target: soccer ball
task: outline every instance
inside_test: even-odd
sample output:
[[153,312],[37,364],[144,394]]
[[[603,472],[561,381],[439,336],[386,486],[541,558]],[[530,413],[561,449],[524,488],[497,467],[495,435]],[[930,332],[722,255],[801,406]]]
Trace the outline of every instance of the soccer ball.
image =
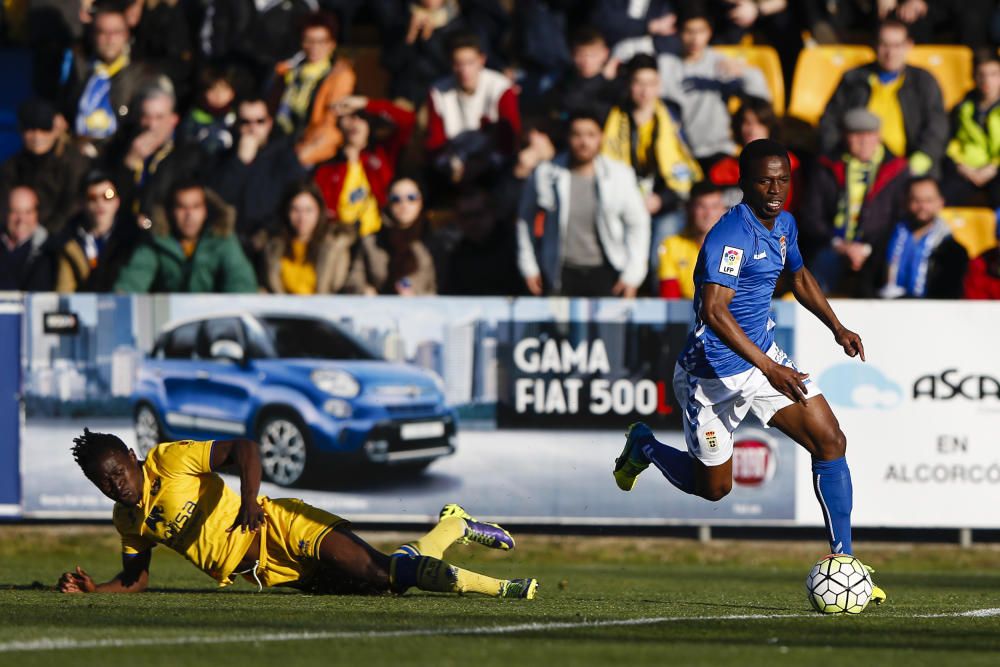
[[845,554],[830,554],[822,559],[813,566],[805,582],[809,601],[816,611],[826,614],[860,614],[871,600],[873,583],[868,571],[858,558]]

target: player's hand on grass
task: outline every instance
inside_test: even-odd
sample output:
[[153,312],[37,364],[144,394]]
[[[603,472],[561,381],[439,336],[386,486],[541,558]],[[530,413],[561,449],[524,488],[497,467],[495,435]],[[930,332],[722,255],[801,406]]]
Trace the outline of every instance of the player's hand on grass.
[[249,501],[243,500],[233,524],[226,532],[232,532],[238,528],[243,532],[256,532],[260,527],[264,520],[265,515],[263,509],[256,500]]
[[860,356],[861,360],[865,361],[865,354],[863,345],[861,338],[858,334],[843,327],[841,327],[835,334],[835,339],[838,344],[842,346],[846,354],[851,357]]
[[773,387],[790,399],[796,402],[805,402],[807,391],[804,381],[810,376],[791,367],[774,363],[763,372],[765,376]]
[[92,578],[81,567],[77,566],[75,571],[65,572],[60,578],[57,585],[58,590],[63,593],[90,593],[96,591],[96,585]]

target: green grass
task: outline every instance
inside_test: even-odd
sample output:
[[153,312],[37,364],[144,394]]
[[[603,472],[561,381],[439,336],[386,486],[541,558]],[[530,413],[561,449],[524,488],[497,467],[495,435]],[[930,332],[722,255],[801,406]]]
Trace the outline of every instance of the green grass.
[[[288,591],[253,592],[245,583],[223,591],[180,558],[159,548],[153,558],[151,592],[135,596],[63,596],[50,589],[60,572],[80,564],[101,581],[117,572],[116,541],[111,528],[0,527],[0,665],[106,665],[111,661],[141,665],[295,665],[299,664],[408,665],[690,665],[943,665],[997,665],[1000,661],[1000,617],[925,616],[1000,607],[1000,548],[984,546],[964,550],[947,546],[859,545],[859,556],[877,568],[876,581],[889,591],[889,603],[854,617],[825,617],[810,613],[801,584],[812,562],[824,553],[822,543],[719,542],[703,545],[690,540],[523,536],[515,553],[501,554],[473,546],[451,549],[447,558],[457,564],[500,576],[538,576],[544,588],[533,602],[423,594],[394,597],[307,597]],[[11,651],[12,642],[123,640],[127,646]],[[410,536],[370,535],[374,543],[387,548]],[[662,620],[638,625],[600,625],[607,622],[651,618]],[[495,628],[538,625],[500,634]],[[726,618],[737,616],[785,616],[781,618]],[[134,645],[138,641],[161,642],[151,646]]]

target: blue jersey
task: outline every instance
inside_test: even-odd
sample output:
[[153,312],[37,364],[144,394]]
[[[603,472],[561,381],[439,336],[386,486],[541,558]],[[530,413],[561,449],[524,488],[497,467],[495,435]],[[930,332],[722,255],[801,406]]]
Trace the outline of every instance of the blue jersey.
[[709,232],[699,253],[694,274],[696,293],[694,303],[696,322],[678,361],[682,368],[693,375],[704,378],[729,377],[750,369],[752,365],[727,346],[700,318],[702,286],[707,283],[717,283],[736,291],[729,309],[736,321],[752,342],[766,353],[773,341],[773,323],[770,319],[771,300],[778,277],[786,267],[794,273],[802,268],[803,262],[797,241],[797,227],[793,216],[782,210],[770,231],[758,221],[749,207],[742,203],[727,212]]

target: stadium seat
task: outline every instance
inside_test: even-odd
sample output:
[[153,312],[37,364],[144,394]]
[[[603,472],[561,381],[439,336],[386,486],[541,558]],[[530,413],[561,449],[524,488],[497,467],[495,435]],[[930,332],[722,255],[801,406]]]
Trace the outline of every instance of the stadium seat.
[[805,48],[800,53],[795,70],[791,93],[788,115],[798,118],[812,125],[816,125],[823,113],[844,72],[852,68],[874,60],[876,54],[870,47],[861,45],[829,45]]
[[907,60],[908,64],[926,69],[932,73],[941,88],[946,110],[952,109],[974,87],[973,74],[973,53],[968,47],[961,45],[915,45],[911,50]]
[[[713,49],[731,59],[738,60],[761,70],[771,93],[774,110],[778,116],[784,115],[785,107],[785,86],[780,61],[777,53],[774,48],[766,45],[739,45],[735,46],[713,46]],[[734,112],[739,104],[738,98],[730,100],[730,112]]]
[[950,225],[954,237],[969,253],[970,258],[979,256],[986,250],[997,245],[997,221],[996,214],[992,209],[980,207],[949,207],[942,210],[942,218]]

